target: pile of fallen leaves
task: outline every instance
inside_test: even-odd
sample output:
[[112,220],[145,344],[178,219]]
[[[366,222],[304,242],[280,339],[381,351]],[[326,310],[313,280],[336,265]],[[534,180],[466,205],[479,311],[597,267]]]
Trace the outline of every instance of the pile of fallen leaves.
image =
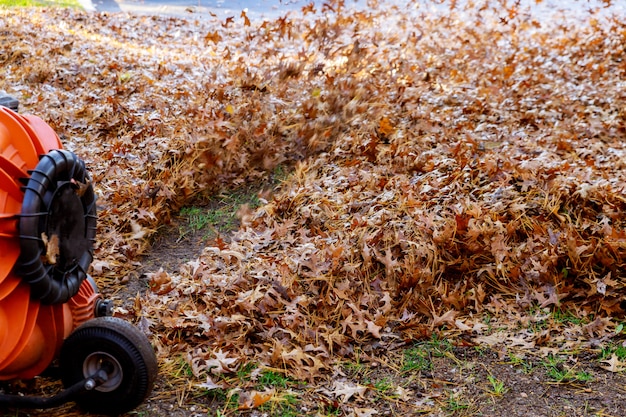
[[184,204],[220,189],[262,178],[279,165],[293,166],[293,173],[259,209],[241,213],[242,227],[227,243],[220,239],[175,274],[159,271],[150,274],[150,291],[135,303],[142,327],[150,331],[162,362],[183,355],[201,382],[253,361],[310,381],[331,371],[336,361],[352,357],[357,346],[366,351],[388,349],[441,328],[470,333],[484,312],[510,314],[532,307],[562,309],[599,320],[586,329],[589,337],[604,332],[610,317],[623,316],[626,188],[626,18],[593,12],[580,21],[537,19],[520,6],[482,2],[444,9],[417,4],[405,8],[384,4],[349,10],[340,2],[327,2],[275,20],[252,22],[244,15],[210,21],[84,13],[52,10],[0,11],[2,52],[0,88],[20,96],[24,110],[41,116],[52,125],[69,148],[87,159],[98,191],[100,222],[94,276],[102,282],[125,276],[146,249],[153,232]]

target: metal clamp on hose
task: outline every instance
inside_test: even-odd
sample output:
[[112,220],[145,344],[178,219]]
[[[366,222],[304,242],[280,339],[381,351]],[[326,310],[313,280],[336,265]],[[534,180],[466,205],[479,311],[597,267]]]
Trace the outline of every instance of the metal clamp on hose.
[[19,103],[19,102],[15,97],[8,95],[5,91],[1,90],[0,91],[0,106],[3,106],[8,108],[16,112],[18,111]]

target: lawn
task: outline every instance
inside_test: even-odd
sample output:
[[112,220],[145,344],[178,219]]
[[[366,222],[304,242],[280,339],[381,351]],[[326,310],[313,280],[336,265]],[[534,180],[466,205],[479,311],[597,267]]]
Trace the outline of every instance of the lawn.
[[60,7],[64,8],[66,7],[79,9],[82,8],[79,1],[75,0],[0,0],[0,6],[5,8],[10,7]]

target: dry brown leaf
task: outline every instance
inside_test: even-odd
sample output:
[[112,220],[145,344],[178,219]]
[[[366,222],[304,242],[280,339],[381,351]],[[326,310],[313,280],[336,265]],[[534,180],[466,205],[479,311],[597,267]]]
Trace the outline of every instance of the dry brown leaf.
[[368,388],[365,386],[348,381],[334,381],[333,388],[330,392],[333,396],[339,398],[344,404],[354,396],[363,397]]
[[602,368],[614,373],[622,372],[622,371],[626,370],[626,362],[620,361],[616,354],[614,352],[609,359],[603,360],[600,362],[607,365],[601,365]]
[[254,390],[249,392],[243,391],[239,391],[239,403],[238,410],[246,410],[255,409],[261,406],[266,403],[272,399],[275,393],[274,389],[271,389],[261,392]]
[[53,234],[49,239],[46,233],[42,233],[41,238],[44,244],[45,248],[45,254],[46,262],[51,265],[56,265],[58,259],[56,258],[60,255],[59,238],[57,234]]
[[152,273],[148,273],[147,275],[149,286],[151,291],[158,295],[163,295],[169,293],[174,288],[171,277],[167,272],[160,268],[158,272]]

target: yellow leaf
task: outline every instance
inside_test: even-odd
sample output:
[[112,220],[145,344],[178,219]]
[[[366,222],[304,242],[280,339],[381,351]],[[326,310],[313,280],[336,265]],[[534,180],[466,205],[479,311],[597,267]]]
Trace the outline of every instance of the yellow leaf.
[[383,117],[385,118],[382,118],[379,125],[379,129],[380,133],[386,136],[392,134],[395,130],[390,121],[387,117]]
[[226,106],[225,111],[230,114],[234,114],[234,107],[230,104]]

